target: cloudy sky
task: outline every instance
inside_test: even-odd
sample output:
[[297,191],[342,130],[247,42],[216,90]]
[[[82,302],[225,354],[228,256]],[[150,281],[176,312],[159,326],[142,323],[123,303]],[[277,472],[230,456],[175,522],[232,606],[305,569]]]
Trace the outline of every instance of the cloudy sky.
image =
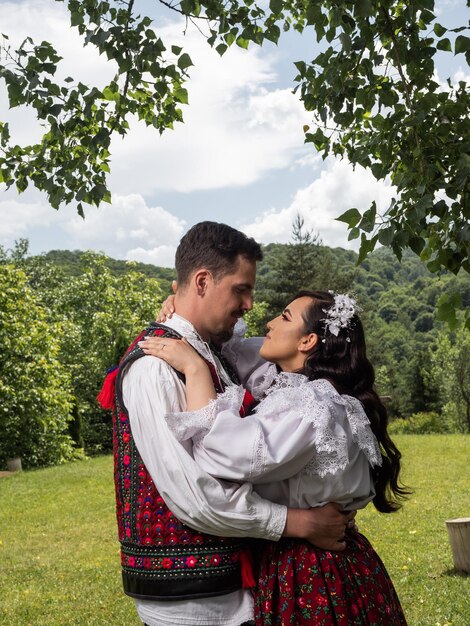
[[[316,231],[327,245],[348,247],[346,226],[333,219],[350,207],[367,208],[373,199],[384,209],[394,194],[389,184],[377,182],[366,170],[352,168],[347,162],[329,159],[324,163],[311,146],[304,146],[302,126],[311,120],[292,91],[295,73],[294,60],[313,58],[316,53],[315,38],[309,34],[286,36],[279,47],[268,45],[246,51],[234,46],[221,59],[205,42],[197,31],[183,34],[184,24],[168,12],[159,11],[156,27],[165,42],[183,45],[195,62],[188,85],[190,105],[184,108],[185,123],[161,135],[139,123],[133,124],[127,138],[113,141],[110,183],[113,200],[111,205],[87,209],[85,221],[77,216],[73,205],[61,207],[58,212],[48,206],[46,197],[33,189],[18,195],[14,189],[5,191],[0,184],[0,245],[9,247],[20,237],[29,238],[31,252],[35,254],[52,249],[95,249],[116,258],[141,261],[172,267],[177,241],[192,224],[205,219],[226,222],[265,243],[290,241],[292,220],[298,212],[303,216],[307,227]],[[1,32],[9,34],[11,42],[18,42],[28,35],[36,41],[50,40],[63,57],[60,72],[62,76],[71,75],[89,83],[104,85],[113,75],[113,69],[89,47],[84,48],[75,31],[69,28],[68,16],[63,3],[52,0],[0,0]],[[0,80],[0,120],[10,122],[12,135],[17,143],[28,142],[39,136],[39,129],[27,108],[8,110],[4,84]],[[439,0],[438,7],[443,24],[453,26],[468,19],[465,0]],[[468,74],[463,55],[459,55],[454,66],[438,68],[442,81],[448,76],[463,78]],[[136,0],[136,8],[143,13],[156,10],[157,0]]]

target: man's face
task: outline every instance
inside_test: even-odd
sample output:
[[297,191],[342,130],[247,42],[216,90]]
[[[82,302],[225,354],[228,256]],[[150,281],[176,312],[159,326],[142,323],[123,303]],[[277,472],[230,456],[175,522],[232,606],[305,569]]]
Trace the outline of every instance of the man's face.
[[205,297],[205,308],[207,316],[204,324],[209,335],[218,343],[226,341],[232,336],[234,327],[237,321],[247,311],[251,310],[253,303],[253,293],[256,277],[256,262],[249,260],[243,256],[239,256],[233,272],[224,276],[218,280],[210,280]]

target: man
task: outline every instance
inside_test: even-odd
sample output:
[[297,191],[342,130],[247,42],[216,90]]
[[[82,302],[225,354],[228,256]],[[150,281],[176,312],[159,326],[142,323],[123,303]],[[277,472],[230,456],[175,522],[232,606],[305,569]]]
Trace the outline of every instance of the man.
[[[247,550],[241,536],[278,540],[282,534],[305,538],[322,547],[343,549],[342,538],[349,518],[337,511],[334,505],[310,511],[292,510],[261,499],[248,484],[238,485],[218,481],[198,468],[191,456],[191,444],[179,444],[167,427],[166,420],[180,419],[185,407],[184,381],[162,360],[142,355],[137,343],[142,334],[131,347],[121,363],[116,381],[117,411],[115,415],[116,485],[118,521],[121,542],[124,588],[135,599],[139,616],[147,626],[238,626],[251,620],[253,613],[251,594],[241,583],[250,584]],[[231,382],[229,371],[209,344],[214,337],[219,343],[231,337],[236,321],[252,307],[257,261],[263,258],[259,244],[229,226],[204,221],[193,227],[182,239],[176,253],[178,288],[175,304],[178,314],[166,323],[168,330],[155,327],[147,333],[186,338],[205,359],[219,391]]]

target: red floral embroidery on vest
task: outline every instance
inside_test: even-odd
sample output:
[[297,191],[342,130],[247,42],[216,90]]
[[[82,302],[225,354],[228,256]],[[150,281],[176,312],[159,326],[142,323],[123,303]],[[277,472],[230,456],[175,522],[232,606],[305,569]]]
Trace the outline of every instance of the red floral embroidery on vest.
[[[115,392],[115,408],[113,412],[114,474],[116,490],[116,509],[119,537],[121,544],[121,561],[124,574],[134,574],[143,579],[154,581],[173,579],[174,575],[179,579],[226,576],[232,573],[237,576],[239,571],[240,551],[245,545],[241,539],[215,537],[200,533],[186,526],[173,515],[160,495],[138,452],[133,438],[127,413],[119,404],[119,394]],[[144,330],[131,345],[121,363],[126,362],[126,357],[133,351],[139,350],[137,344],[144,335],[164,335],[165,331],[157,329],[150,333]],[[212,371],[215,386],[221,392],[219,376]]]

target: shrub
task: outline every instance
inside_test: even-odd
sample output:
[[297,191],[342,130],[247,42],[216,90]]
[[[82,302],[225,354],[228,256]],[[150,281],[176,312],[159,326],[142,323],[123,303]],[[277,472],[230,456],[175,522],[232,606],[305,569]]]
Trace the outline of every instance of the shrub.
[[34,292],[28,285],[25,273],[11,265],[0,263],[0,343],[2,347],[0,359],[0,395],[1,399],[0,416],[0,467],[8,458],[21,457],[25,468],[64,462],[73,456],[72,441],[68,434],[71,404],[70,379],[67,372],[59,360],[61,326],[48,322]]
[[390,422],[388,429],[391,434],[428,434],[437,433],[442,434],[451,432],[448,421],[442,418],[442,416],[434,412],[420,412],[412,415],[407,418],[398,418]]

